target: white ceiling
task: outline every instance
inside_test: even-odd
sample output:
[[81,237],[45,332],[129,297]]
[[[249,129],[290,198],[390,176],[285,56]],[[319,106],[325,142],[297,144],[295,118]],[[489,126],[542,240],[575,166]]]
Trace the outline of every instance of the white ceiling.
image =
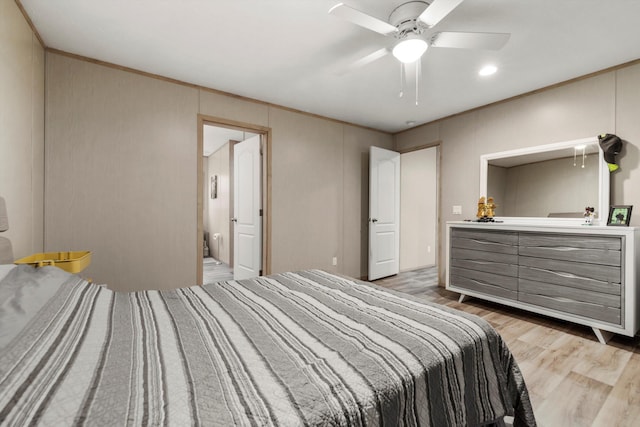
[[[422,59],[423,78],[416,107],[412,81],[400,99],[400,65],[390,54],[346,75],[338,75],[346,66],[364,55],[384,47],[393,47],[394,39],[362,28],[327,13],[336,0],[20,0],[47,47],[247,97],[386,131],[393,132],[640,58],[640,0],[466,0],[424,36],[440,31],[507,32],[513,35],[501,51],[430,48]],[[347,5],[385,20],[393,9],[407,0],[344,0]],[[476,72],[487,62],[495,63],[500,71],[489,78],[480,78]]]
[[248,138],[255,135],[255,134],[233,129],[213,126],[205,124],[203,131],[203,155],[207,157],[219,150],[225,144],[231,140],[238,141],[243,141]]

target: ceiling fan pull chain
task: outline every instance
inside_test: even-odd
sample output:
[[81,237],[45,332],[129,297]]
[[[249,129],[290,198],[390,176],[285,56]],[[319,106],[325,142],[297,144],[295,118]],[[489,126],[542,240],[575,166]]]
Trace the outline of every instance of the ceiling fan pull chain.
[[404,68],[404,63],[400,62],[400,87],[399,98],[402,98],[404,93],[404,73],[405,75]]
[[416,62],[416,84],[415,105],[418,106],[419,102],[419,82],[421,71],[421,62],[419,58]]

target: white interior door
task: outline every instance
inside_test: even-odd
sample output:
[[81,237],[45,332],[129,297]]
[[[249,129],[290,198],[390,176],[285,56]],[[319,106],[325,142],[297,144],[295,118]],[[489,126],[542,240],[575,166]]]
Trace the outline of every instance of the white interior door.
[[373,280],[399,273],[400,180],[400,153],[371,146],[370,152],[369,191],[369,248],[368,279]]
[[232,218],[234,238],[234,263],[233,267],[234,279],[242,279],[260,276],[262,255],[261,180],[261,157],[260,153],[261,139],[259,134],[244,141],[234,145],[234,217]]

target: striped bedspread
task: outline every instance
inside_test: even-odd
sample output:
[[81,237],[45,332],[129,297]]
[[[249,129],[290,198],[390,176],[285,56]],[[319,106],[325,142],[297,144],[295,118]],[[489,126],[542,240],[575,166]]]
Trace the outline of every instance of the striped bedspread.
[[[325,272],[313,270],[165,291],[118,293],[69,275],[61,277],[51,296],[0,350],[0,425],[105,425],[304,426],[471,426],[501,423],[504,414],[515,416],[514,425],[535,425],[527,391],[516,363],[498,334],[480,318]],[[0,307],[10,307],[11,292],[31,267],[18,267],[0,283]],[[2,316],[0,309],[0,328],[12,328]]]

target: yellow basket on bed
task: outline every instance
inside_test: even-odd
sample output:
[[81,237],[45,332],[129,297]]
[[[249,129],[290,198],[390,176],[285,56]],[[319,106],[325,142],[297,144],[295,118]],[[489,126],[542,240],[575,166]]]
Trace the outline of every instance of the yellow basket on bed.
[[85,269],[91,262],[91,251],[69,251],[67,252],[57,252],[39,253],[28,256],[15,261],[14,264],[28,264],[37,267],[41,267],[49,265],[58,267],[70,273],[78,273]]

